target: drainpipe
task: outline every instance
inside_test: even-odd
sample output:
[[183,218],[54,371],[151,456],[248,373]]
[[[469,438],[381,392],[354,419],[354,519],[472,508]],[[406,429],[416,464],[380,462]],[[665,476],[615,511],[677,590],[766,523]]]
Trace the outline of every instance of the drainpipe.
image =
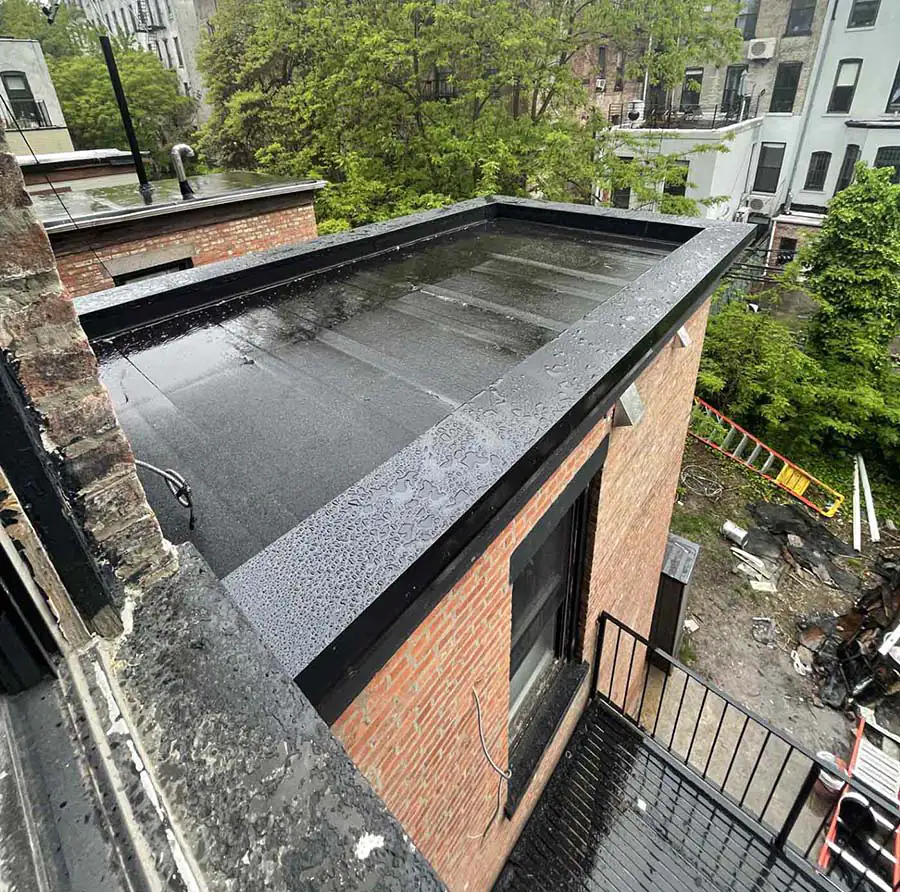
[[183,161],[184,157],[191,158],[195,158],[195,153],[191,146],[181,143],[173,146],[170,152],[173,169],[178,180],[182,198],[186,200],[194,198],[195,194],[187,179]]
[[834,24],[839,0],[830,0],[826,9],[826,18],[817,50],[812,74],[804,101],[804,107],[802,113],[802,124],[787,183],[789,193],[799,164],[800,153],[809,125],[813,105],[817,92],[824,66],[824,58]]

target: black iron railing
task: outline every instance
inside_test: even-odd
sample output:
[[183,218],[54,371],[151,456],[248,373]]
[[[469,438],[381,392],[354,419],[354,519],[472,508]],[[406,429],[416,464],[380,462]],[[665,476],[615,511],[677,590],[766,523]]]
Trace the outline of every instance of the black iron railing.
[[695,105],[689,102],[681,105],[646,105],[641,119],[633,102],[614,103],[610,105],[608,111],[609,122],[615,125],[626,126],[633,124],[636,128],[659,129],[716,129],[750,119],[758,116],[760,96],[753,100],[749,97],[738,97],[734,101],[708,106]]
[[[883,873],[887,846],[873,846],[862,857],[854,847],[855,870],[843,874],[851,849],[833,845],[829,859],[820,856],[832,820],[837,796],[853,791],[885,815],[884,838],[892,842],[900,827],[900,807],[812,753],[665,652],[609,614],[603,613],[598,620],[598,642],[592,669],[592,692],[607,706],[638,729],[651,744],[695,776],[728,812],[756,832],[773,853],[797,864],[824,889],[888,890],[900,888],[874,879]],[[830,779],[840,792],[832,800],[816,793],[817,786]],[[854,839],[867,817],[861,815],[859,827],[845,827],[845,838]]]
[[52,125],[44,102],[31,99],[7,100],[7,105],[3,110],[4,128],[10,130],[20,130],[48,128]]
[[780,283],[787,264],[795,259],[796,252],[762,246],[745,249],[729,269],[725,278],[740,285],[741,289],[751,294],[766,290]]

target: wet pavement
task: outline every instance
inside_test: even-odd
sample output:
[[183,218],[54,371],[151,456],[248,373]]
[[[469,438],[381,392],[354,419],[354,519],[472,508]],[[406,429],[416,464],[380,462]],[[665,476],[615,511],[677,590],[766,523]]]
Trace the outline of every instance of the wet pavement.
[[187,512],[175,502],[162,480],[142,472],[144,483],[167,536],[175,542],[192,540],[220,576],[224,576],[350,486],[658,262],[669,250],[664,246],[547,226],[497,221],[317,279],[295,281],[213,308],[94,344],[121,422],[139,459],[183,473],[193,487],[198,527],[189,531]]

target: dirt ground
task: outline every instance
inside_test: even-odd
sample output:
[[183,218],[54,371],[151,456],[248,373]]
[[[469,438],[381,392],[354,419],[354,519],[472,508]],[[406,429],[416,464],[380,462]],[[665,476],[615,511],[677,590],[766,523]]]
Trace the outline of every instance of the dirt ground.
[[[730,545],[719,532],[724,521],[730,519],[746,529],[754,524],[746,509],[747,503],[762,499],[787,503],[794,501],[786,493],[689,437],[683,465],[723,484],[723,493],[714,500],[681,485],[673,514],[672,531],[702,545],[688,597],[687,616],[700,624],[696,633],[686,633],[679,658],[725,692],[814,751],[825,750],[847,757],[855,724],[854,718],[820,704],[815,679],[800,676],[793,668],[790,652],[796,647],[797,631],[796,618],[816,612],[844,613],[857,597],[832,588],[807,575],[800,577],[786,566],[774,595],[754,592],[746,578],[735,573]],[[769,645],[758,643],[752,636],[753,617],[771,617],[777,625],[777,640]],[[876,557],[878,547],[865,543],[862,557],[839,560],[838,564],[865,579],[869,562]],[[833,533],[845,541],[851,541],[850,510],[847,506],[839,517],[826,522]]]

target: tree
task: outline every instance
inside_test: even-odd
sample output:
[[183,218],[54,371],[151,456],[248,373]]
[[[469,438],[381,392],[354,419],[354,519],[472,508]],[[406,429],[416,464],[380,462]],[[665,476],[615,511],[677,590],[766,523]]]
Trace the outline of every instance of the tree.
[[[157,174],[167,173],[169,168],[167,153],[171,145],[184,139],[191,132],[194,107],[193,100],[180,94],[176,72],[165,69],[155,54],[119,43],[116,49],[117,62],[140,146],[151,152],[151,164]],[[75,148],[114,148],[129,149],[105,63],[99,54],[93,53],[50,60],[51,74]]]
[[91,45],[96,43],[96,33],[87,21],[81,9],[70,3],[62,3],[59,8],[54,23],[50,24],[38,4],[32,0],[0,0],[0,35],[16,38],[38,40],[46,58],[50,59],[75,56],[85,52]]
[[455,0],[451,3],[386,0],[315,0],[301,5],[283,0],[221,0],[200,56],[214,112],[203,134],[202,147],[213,162],[232,167],[256,166],[296,176],[319,175],[331,181],[319,209],[335,228],[494,191],[589,202],[594,188],[631,187],[639,202],[659,202],[662,183],[684,173],[645,136],[610,129],[593,111],[588,92],[568,63],[587,47],[609,41],[646,47],[653,28],[653,51],[635,55],[633,65],[647,64],[652,80],[681,78],[686,60],[701,58],[725,62],[740,47],[733,0]]

